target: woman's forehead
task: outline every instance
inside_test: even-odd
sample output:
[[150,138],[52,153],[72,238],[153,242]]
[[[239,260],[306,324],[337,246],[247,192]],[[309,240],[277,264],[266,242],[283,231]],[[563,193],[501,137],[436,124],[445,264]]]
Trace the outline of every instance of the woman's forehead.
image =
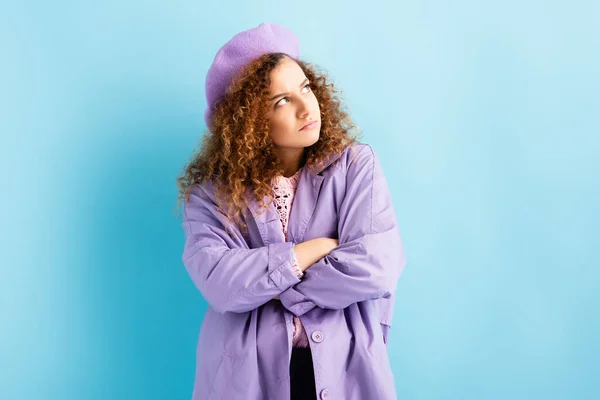
[[307,78],[299,65],[293,60],[287,57],[281,61],[281,62],[271,73],[271,89],[275,90],[279,89],[285,91],[289,89],[294,88],[301,84]]

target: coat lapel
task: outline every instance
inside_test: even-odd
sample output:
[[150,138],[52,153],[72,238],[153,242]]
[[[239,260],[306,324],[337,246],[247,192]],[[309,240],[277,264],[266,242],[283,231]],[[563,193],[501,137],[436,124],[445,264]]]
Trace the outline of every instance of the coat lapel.
[[293,200],[291,212],[289,217],[288,228],[288,240],[297,243],[302,243],[306,229],[315,209],[324,178],[325,177],[314,173],[307,168],[303,169]]
[[[337,153],[329,156],[321,168],[315,169],[308,167],[303,168],[301,174],[293,201],[288,223],[288,240],[299,244],[303,241],[305,232],[314,212],[322,185],[325,177],[320,173],[342,155]],[[259,203],[255,199],[251,197],[248,207],[256,223],[264,245],[286,241],[282,229],[279,215],[273,202],[263,211],[259,214],[260,207]],[[263,200],[265,204],[269,201],[266,195]]]
[[[255,221],[261,236],[264,245],[279,242],[284,242],[285,238],[282,229],[278,213],[273,202],[264,209],[262,211],[258,201],[252,197],[249,202],[248,207]],[[269,199],[266,195],[262,200],[267,205]]]

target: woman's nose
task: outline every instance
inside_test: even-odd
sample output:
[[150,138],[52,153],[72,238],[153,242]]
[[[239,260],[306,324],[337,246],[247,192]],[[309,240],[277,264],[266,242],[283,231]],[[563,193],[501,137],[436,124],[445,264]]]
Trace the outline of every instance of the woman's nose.
[[299,104],[298,109],[298,116],[301,120],[302,119],[306,118],[309,113],[309,109],[308,104],[306,101],[301,101],[297,104]]

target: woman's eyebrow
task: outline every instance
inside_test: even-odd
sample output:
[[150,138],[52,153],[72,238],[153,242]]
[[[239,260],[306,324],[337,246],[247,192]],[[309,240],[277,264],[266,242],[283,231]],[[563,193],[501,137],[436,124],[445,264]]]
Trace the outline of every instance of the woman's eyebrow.
[[[269,101],[275,100],[277,98],[282,96],[286,96],[290,94],[287,91],[286,93],[282,93],[274,96],[269,99]],[[300,87],[304,86],[308,81],[308,78],[304,78],[306,79],[298,86]]]

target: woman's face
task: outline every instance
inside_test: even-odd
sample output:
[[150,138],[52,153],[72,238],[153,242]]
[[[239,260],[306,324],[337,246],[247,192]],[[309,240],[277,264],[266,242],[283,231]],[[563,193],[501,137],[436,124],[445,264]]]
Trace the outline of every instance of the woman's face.
[[[319,138],[321,124],[320,117],[320,108],[316,97],[310,88],[309,81],[300,67],[296,62],[286,56],[270,74],[271,81],[267,113],[270,123],[270,136],[275,146],[281,149],[298,149],[310,146],[317,142]],[[312,122],[316,122],[309,126],[304,126]]]

